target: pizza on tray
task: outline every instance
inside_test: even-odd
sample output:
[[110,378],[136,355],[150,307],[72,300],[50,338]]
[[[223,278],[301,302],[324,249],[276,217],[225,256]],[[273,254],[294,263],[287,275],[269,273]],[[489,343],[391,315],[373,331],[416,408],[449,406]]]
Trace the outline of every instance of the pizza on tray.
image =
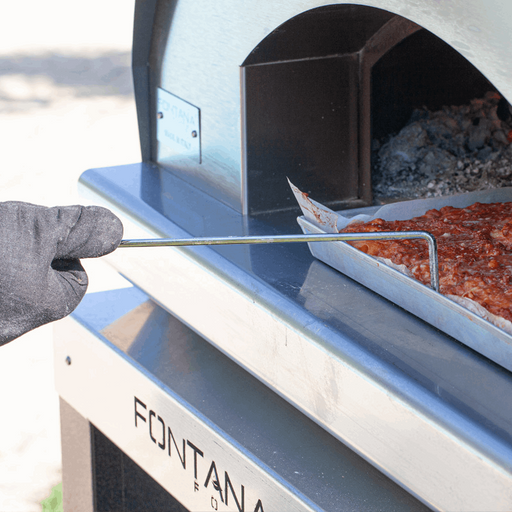
[[[339,232],[428,231],[436,238],[438,246],[440,292],[501,328],[512,335],[512,202],[486,204],[476,203],[465,208],[446,207],[430,210],[423,215],[409,220],[395,221],[374,220],[367,222],[354,222]],[[427,285],[430,281],[428,246],[424,240],[397,240],[393,241],[358,241],[349,243],[361,251],[388,263]]]

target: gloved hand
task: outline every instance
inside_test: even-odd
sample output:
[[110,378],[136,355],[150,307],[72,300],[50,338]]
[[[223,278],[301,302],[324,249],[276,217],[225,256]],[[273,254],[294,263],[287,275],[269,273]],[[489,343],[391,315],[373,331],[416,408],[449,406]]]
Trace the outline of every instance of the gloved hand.
[[86,293],[88,278],[78,259],[103,256],[115,250],[122,239],[123,229],[121,221],[107,209],[99,207],[70,206],[49,208],[20,202],[0,202],[0,346],[39,326],[64,317],[73,311]]

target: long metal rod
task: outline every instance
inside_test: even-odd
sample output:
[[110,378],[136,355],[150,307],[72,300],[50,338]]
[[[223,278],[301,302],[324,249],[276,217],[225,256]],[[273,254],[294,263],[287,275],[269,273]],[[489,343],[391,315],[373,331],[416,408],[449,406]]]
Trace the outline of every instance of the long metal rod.
[[122,240],[119,246],[120,248],[135,247],[193,246],[204,245],[226,245],[306,242],[352,241],[367,240],[423,239],[427,241],[429,252],[429,262],[431,278],[431,288],[439,293],[439,278],[437,244],[433,235],[425,231],[410,231],[408,232],[388,232],[315,234],[289,235],[254,236],[207,237],[201,238],[175,239],[144,239]]

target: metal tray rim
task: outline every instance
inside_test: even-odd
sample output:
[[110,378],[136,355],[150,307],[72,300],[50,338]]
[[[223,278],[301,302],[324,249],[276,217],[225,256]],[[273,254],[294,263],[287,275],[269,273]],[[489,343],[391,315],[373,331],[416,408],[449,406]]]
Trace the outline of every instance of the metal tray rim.
[[[339,271],[442,331],[512,372],[512,337],[500,328],[432,289],[360,251],[345,242],[317,243],[308,245],[313,256]],[[327,232],[302,216],[296,219],[304,232],[320,233]],[[434,311],[434,315],[428,313]]]

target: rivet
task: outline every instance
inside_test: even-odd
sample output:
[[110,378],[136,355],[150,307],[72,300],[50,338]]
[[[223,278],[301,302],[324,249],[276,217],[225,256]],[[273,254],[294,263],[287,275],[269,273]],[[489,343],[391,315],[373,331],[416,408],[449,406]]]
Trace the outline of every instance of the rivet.
[[67,365],[71,365],[71,361],[72,363],[70,356],[67,356],[65,360],[65,361]]
[[162,119],[164,116],[163,112],[158,112],[157,114],[157,118],[160,119]]
[[196,132],[195,130],[191,132],[191,136],[194,138],[196,138],[198,134],[197,131]]

